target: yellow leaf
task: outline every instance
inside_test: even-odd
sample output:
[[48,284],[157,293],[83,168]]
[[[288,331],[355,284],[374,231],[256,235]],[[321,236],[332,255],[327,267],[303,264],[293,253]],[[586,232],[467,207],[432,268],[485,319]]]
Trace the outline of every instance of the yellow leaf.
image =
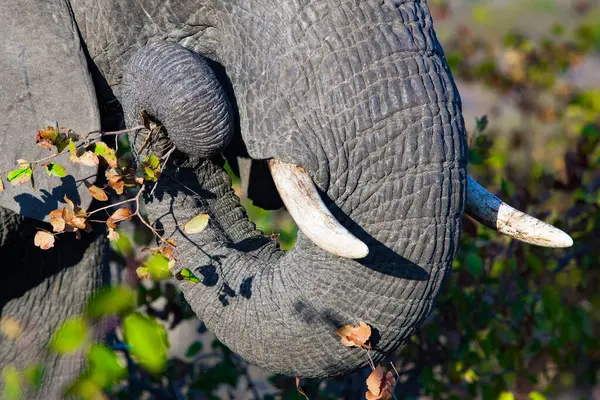
[[203,213],[193,218],[187,222],[184,226],[184,232],[188,234],[193,234],[202,232],[208,224],[209,220],[209,214]]
[[46,250],[51,248],[54,247],[55,240],[54,235],[48,232],[44,231],[38,231],[35,236],[34,238],[34,242],[35,246],[39,247],[43,250]]

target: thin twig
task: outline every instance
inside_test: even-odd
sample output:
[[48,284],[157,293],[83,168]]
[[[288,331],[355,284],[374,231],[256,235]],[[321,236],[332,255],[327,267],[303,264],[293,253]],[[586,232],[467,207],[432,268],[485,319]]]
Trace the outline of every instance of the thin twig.
[[142,125],[138,125],[136,126],[131,128],[115,131],[111,131],[107,132],[99,130],[95,131],[88,132],[84,138],[84,140],[87,140],[90,135],[95,134],[99,134],[101,138],[102,137],[107,136],[114,136],[119,135],[125,133],[129,133],[146,128]]
[[98,209],[92,211],[87,214],[88,218],[91,215],[103,210],[105,210],[114,207],[131,202],[132,202],[136,201],[139,194],[139,192],[137,196],[136,194],[136,197],[132,198],[116,203],[108,205],[109,206],[102,207]]
[[376,370],[375,369],[374,363],[370,355],[370,351],[369,349],[365,349],[367,353],[368,359],[370,363],[370,368],[371,366],[372,370]]

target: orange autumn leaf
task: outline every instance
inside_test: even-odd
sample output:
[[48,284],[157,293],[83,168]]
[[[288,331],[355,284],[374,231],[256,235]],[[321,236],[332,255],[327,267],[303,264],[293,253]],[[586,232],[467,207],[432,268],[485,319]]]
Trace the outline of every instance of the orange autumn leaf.
[[131,219],[131,213],[130,209],[126,208],[120,208],[111,215],[106,222],[107,226],[112,229],[116,228],[116,224],[121,221],[127,220]]
[[364,322],[362,320],[358,326],[354,325],[345,325],[340,328],[335,333],[340,336],[342,345],[349,347],[358,347],[368,349],[371,347],[367,343],[371,335],[371,327]]
[[94,185],[91,185],[88,189],[89,193],[91,194],[94,199],[101,201],[106,201],[108,200],[108,196],[104,190]]
[[108,185],[118,194],[123,194],[124,187],[125,183],[124,184],[123,178],[119,171],[115,168],[112,168],[107,171],[105,175],[108,181]]
[[62,232],[65,230],[66,226],[65,219],[64,221],[63,215],[63,211],[59,209],[55,210],[53,210],[48,216],[54,232]]
[[49,221],[53,228],[53,231],[58,233],[67,232],[75,232],[79,238],[80,233],[77,231],[80,229],[88,233],[92,230],[91,225],[87,223],[87,213],[83,209],[76,205],[65,195],[64,199],[68,206],[63,208],[54,210],[48,215]]
[[51,248],[54,247],[55,240],[54,235],[48,232],[44,231],[38,231],[35,236],[34,238],[34,242],[35,246],[39,247],[43,250],[46,250]]
[[379,365],[369,376],[366,381],[368,390],[365,395],[367,400],[390,400],[393,396],[393,391],[396,381],[396,380],[391,371],[384,375],[383,369]]

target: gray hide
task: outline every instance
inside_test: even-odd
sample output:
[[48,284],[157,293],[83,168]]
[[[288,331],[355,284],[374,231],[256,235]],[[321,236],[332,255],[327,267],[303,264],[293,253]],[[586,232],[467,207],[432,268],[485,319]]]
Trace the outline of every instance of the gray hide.
[[[350,372],[368,363],[364,351],[343,347],[334,332],[339,326],[364,321],[373,326],[373,354],[376,362],[399,346],[429,314],[456,252],[465,200],[467,149],[459,96],[434,31],[426,1],[356,0],[202,0],[198,1],[70,0],[74,17],[93,63],[101,110],[119,99],[131,125],[137,123],[139,109],[158,110],[176,121],[150,148],[162,154],[171,143],[179,144],[153,196],[145,198],[150,219],[177,240],[178,268],[190,268],[203,280],[199,285],[179,284],[195,312],[223,342],[247,359],[271,371],[295,376],[320,377]],[[250,222],[233,191],[216,148],[208,149],[195,144],[197,137],[215,135],[214,143],[227,144],[227,128],[236,134],[229,150],[259,160],[274,158],[306,167],[330,210],[345,227],[369,246],[369,257],[359,260],[344,259],[322,251],[300,233],[293,249],[285,253]],[[177,227],[202,211],[211,214],[210,227],[199,235],[187,236]],[[183,106],[197,101],[197,115]],[[138,82],[141,73],[150,78]],[[180,46],[207,57],[201,58]]]
[[49,151],[35,145],[36,131],[57,122],[82,134],[100,129],[100,120],[95,91],[82,46],[68,3],[64,1],[39,1],[1,0],[0,7],[0,112],[3,117],[0,126],[0,169],[5,188],[0,197],[0,318],[18,320],[24,333],[14,340],[0,333],[0,367],[13,366],[20,370],[38,363],[46,369],[41,388],[37,394],[27,394],[26,398],[59,398],[66,383],[79,374],[84,361],[81,354],[61,358],[49,352],[47,346],[52,334],[66,318],[82,313],[87,297],[104,282],[106,241],[93,234],[78,241],[66,234],[57,239],[55,248],[44,252],[32,244],[38,227],[51,230],[50,226],[25,217],[42,219],[52,210],[64,205],[64,194],[87,209],[92,199],[81,179],[95,182],[97,172],[94,168],[69,165],[64,157],[55,161],[66,166],[71,176],[66,178],[48,177],[41,167],[35,173],[36,190],[31,185],[13,186],[6,181],[6,171],[15,168],[17,159],[37,160],[50,155]]

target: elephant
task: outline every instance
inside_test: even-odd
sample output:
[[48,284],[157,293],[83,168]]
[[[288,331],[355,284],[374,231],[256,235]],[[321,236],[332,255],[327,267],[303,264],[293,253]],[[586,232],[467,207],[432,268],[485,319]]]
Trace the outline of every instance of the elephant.
[[[5,0],[0,9],[9,21],[0,30],[4,63],[11,66],[12,75],[3,69],[0,76],[8,94],[0,109],[16,116],[1,128],[0,141],[12,151],[28,151],[16,131],[34,130],[54,119],[81,132],[138,126],[142,111],[160,129],[150,136],[143,128],[129,134],[137,158],[156,153],[164,164],[160,180],[143,195],[149,219],[162,238],[176,241],[175,275],[185,267],[200,277],[201,283],[178,282],[193,311],[220,340],[243,357],[271,372],[300,377],[325,377],[350,373],[368,364],[363,349],[342,346],[335,330],[364,321],[372,328],[372,358],[377,363],[403,343],[430,313],[455,257],[464,214],[517,239],[542,246],[567,247],[573,243],[568,234],[506,205],[467,175],[468,151],[460,97],[436,35],[426,0],[206,0],[166,2],[155,0]],[[42,219],[69,192],[87,209],[92,201],[80,183],[87,172],[75,170],[74,183],[63,180],[60,190],[50,190],[52,184],[42,180],[43,197],[29,188],[7,188],[0,200],[15,229],[2,222],[5,236],[24,238],[33,232],[19,227]],[[285,206],[300,229],[294,247],[286,252],[249,221],[223,167],[227,159],[240,175],[248,196],[264,209]],[[102,237],[67,245],[81,253],[65,266],[53,259],[54,280],[64,269],[95,268],[94,279],[63,278],[60,296],[90,294],[105,276]],[[203,212],[210,216],[209,226],[199,234],[187,234],[181,225]],[[50,371],[47,393],[57,393],[58,383],[78,372],[76,364],[69,370]],[[36,308],[22,311],[43,319],[61,319],[66,313],[43,313]],[[37,282],[26,292],[13,295],[21,298],[47,284]],[[31,301],[59,302],[47,292]],[[5,355],[15,344],[3,340],[0,355]],[[32,252],[23,241],[18,254]],[[10,282],[21,279],[16,271]]]

